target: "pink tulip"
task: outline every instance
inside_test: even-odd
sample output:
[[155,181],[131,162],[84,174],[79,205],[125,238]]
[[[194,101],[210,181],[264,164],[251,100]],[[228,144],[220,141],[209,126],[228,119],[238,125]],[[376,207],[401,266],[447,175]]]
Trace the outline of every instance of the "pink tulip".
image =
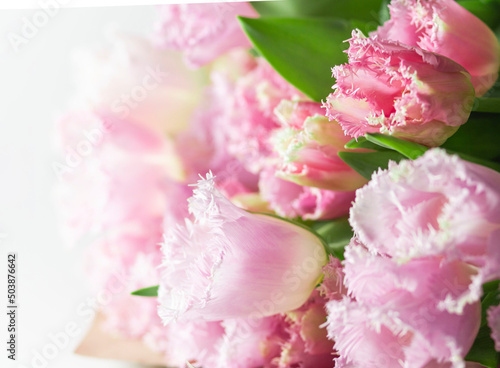
[[299,217],[305,220],[320,220],[337,218],[347,214],[354,198],[354,191],[343,192],[333,191],[310,187],[301,186],[292,182],[281,179],[275,175],[275,170],[269,168],[262,171],[260,175],[259,187],[262,198],[269,202],[269,207],[282,217],[294,218]]
[[131,338],[141,339],[156,349],[163,349],[165,337],[158,331],[162,329],[162,322],[157,313],[157,302],[150,298],[131,297],[132,291],[158,283],[160,275],[157,270],[162,258],[159,244],[162,240],[163,226],[172,226],[188,215],[187,208],[180,207],[176,201],[191,196],[190,188],[170,181],[168,160],[171,152],[167,141],[153,130],[131,121],[118,119],[112,116],[101,116],[89,113],[72,113],[60,120],[57,127],[59,149],[62,154],[56,173],[60,179],[57,192],[64,232],[64,240],[69,245],[88,245],[89,249],[86,255],[87,276],[89,284],[97,297],[99,309],[104,313],[106,330]]
[[457,259],[471,265],[474,271],[468,289],[462,292],[443,296],[443,305],[451,311],[460,311],[465,304],[477,301],[482,294],[481,283],[500,278],[500,250],[498,243],[500,236],[500,174],[488,168],[461,160],[456,156],[451,156],[438,149],[433,149],[415,161],[403,161],[399,164],[392,163],[389,168],[374,175],[368,185],[357,191],[350,217],[351,224],[361,240],[371,251],[381,253],[402,261],[419,257],[436,256],[443,257],[444,261],[451,262]]
[[168,48],[183,51],[186,64],[193,68],[199,67],[211,62],[216,58],[234,48],[241,47],[249,48],[251,44],[241,28],[237,16],[253,17],[258,15],[250,4],[245,2],[224,2],[211,4],[192,4],[164,5],[160,7],[161,15],[161,21],[158,25],[157,37],[160,43]]
[[459,3],[452,0],[432,0],[428,1],[416,0],[392,0],[389,7],[392,18],[371,35],[377,35],[381,38],[397,41],[448,57],[464,67],[470,74],[477,96],[484,95],[486,91],[492,87],[497,78],[500,65],[500,47],[496,37],[490,28],[479,19],[462,7]]
[[281,178],[302,185],[337,191],[352,191],[367,183],[365,179],[350,167],[338,156],[338,152],[344,150],[344,145],[351,139],[344,135],[341,126],[334,121],[330,122],[325,116],[320,104],[309,102],[295,102],[283,100],[275,111],[283,126],[273,133],[273,140],[279,159],[279,166],[276,175]]
[[207,321],[234,318],[254,318],[267,316],[296,309],[306,301],[322,276],[321,270],[327,259],[322,243],[316,236],[304,229],[270,216],[250,214],[233,205],[216,190],[213,177],[209,174],[206,179],[200,180],[189,202],[189,209],[194,218],[194,222],[187,219],[185,226],[168,229],[163,248],[165,262],[162,267],[162,277],[159,293],[159,313],[166,324],[174,319],[185,320],[202,319]]
[[368,133],[385,133],[429,146],[437,146],[441,144],[468,120],[474,99],[474,91],[469,75],[464,68],[446,57],[428,52],[416,47],[405,45],[395,41],[384,40],[379,37],[365,38],[360,31],[354,31],[348,51],[349,64],[333,67],[333,74],[336,79],[335,92],[329,95],[325,104],[329,119],[338,121],[347,135],[355,138]]
[[469,271],[467,264],[459,262],[454,265],[443,265],[439,257],[422,258],[399,264],[388,258],[371,253],[355,239],[346,249],[345,258],[345,284],[352,298],[328,302],[328,327],[329,337],[335,341],[335,346],[340,356],[336,362],[340,367],[347,367],[361,365],[368,368],[402,367],[421,368],[433,362],[452,363],[454,367],[463,366],[463,358],[470,349],[480,326],[480,302],[478,301],[465,307],[460,315],[439,309],[439,298],[435,296],[443,291],[460,292],[468,287],[467,282]]
[[148,39],[120,34],[110,34],[109,43],[104,49],[82,51],[76,54],[77,80],[78,92],[75,101],[86,109],[101,115],[110,116],[123,120],[129,120],[146,127],[164,136],[174,136],[188,127],[194,110],[203,100],[204,87],[208,81],[208,74],[206,70],[191,71],[185,66],[179,52],[157,49]]

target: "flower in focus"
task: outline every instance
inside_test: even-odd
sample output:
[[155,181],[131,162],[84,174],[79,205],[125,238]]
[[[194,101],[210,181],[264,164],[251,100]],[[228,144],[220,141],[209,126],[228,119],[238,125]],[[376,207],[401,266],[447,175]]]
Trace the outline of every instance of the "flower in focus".
[[250,214],[232,204],[216,190],[213,177],[209,174],[206,179],[200,180],[189,202],[189,210],[194,218],[194,223],[187,218],[185,226],[169,229],[165,237],[163,248],[165,262],[162,266],[162,278],[159,291],[159,313],[166,324],[175,319],[184,320],[201,319],[209,321],[237,318],[251,318],[264,317],[298,308],[306,301],[322,276],[322,266],[328,261],[321,241],[307,230],[271,216]]
[[361,365],[368,368],[405,367],[422,368],[434,363],[451,363],[453,367],[463,367],[464,362],[463,358],[469,350],[479,329],[481,318],[480,301],[467,305],[459,315],[439,308],[439,299],[436,294],[442,292],[461,292],[468,287],[467,281],[470,270],[467,265],[459,262],[453,265],[443,264],[438,256],[411,260],[405,263],[399,264],[392,259],[371,253],[355,238],[346,249],[344,266],[345,283],[351,297],[332,301],[327,304],[328,312],[328,336],[333,339],[340,356],[336,361],[336,366]]
[[443,263],[458,260],[470,265],[474,271],[471,277],[469,288],[462,293],[446,295],[443,302],[449,310],[460,311],[465,304],[477,301],[482,294],[482,283],[500,278],[500,188],[500,174],[488,168],[461,160],[456,156],[447,155],[442,149],[428,150],[425,155],[414,161],[405,160],[398,164],[391,163],[388,170],[380,171],[374,175],[368,185],[357,191],[355,201],[351,210],[350,222],[360,239],[370,251],[386,255],[402,261],[420,257],[437,256],[443,258]]
[[269,207],[282,217],[293,218],[299,217],[305,220],[320,220],[331,219],[347,215],[352,202],[354,199],[354,191],[348,191],[344,192],[327,190],[311,187],[302,186],[297,184],[280,178],[276,176],[276,171],[271,167],[263,170],[260,175],[259,186],[260,193],[263,199],[269,203]]
[[345,136],[340,125],[335,122],[330,122],[325,116],[320,104],[309,102],[294,102],[283,100],[275,110],[276,114],[284,126],[273,133],[273,139],[279,158],[279,167],[276,175],[281,178],[298,184],[336,191],[353,191],[363,185],[368,181],[345,163],[338,155],[339,151],[344,150],[344,145],[351,139]]
[[97,51],[80,51],[76,56],[78,95],[76,100],[89,110],[102,115],[112,115],[117,118],[131,121],[151,129],[159,134],[172,136],[185,129],[189,124],[193,111],[202,102],[204,85],[209,81],[206,70],[193,71],[186,68],[179,53],[155,48],[148,39],[113,33],[109,35],[110,47]]
[[349,64],[333,67],[333,74],[336,79],[335,91],[329,95],[325,104],[328,118],[339,122],[346,134],[355,138],[368,133],[386,133],[429,146],[439,146],[463,124],[467,121],[472,108],[474,93],[469,74],[462,66],[445,57],[394,41],[385,40],[378,37],[365,38],[360,31],[353,31],[353,37],[349,40],[350,46],[348,50]]
[[236,16],[253,17],[258,15],[250,4],[245,2],[224,2],[211,4],[175,4],[164,5],[160,7],[162,21],[158,24],[157,37],[160,44],[171,49],[182,51],[187,65],[193,68],[202,66],[212,61],[223,54],[234,48],[241,47],[249,48],[251,45],[239,24]]
[[500,65],[500,46],[496,37],[490,28],[479,19],[461,6],[458,2],[451,0],[432,0],[428,1],[416,0],[393,0],[389,6],[391,17],[387,22],[371,35],[377,35],[381,38],[397,41],[448,57],[464,67],[471,74],[471,80],[477,96],[481,96],[492,87],[497,78]]

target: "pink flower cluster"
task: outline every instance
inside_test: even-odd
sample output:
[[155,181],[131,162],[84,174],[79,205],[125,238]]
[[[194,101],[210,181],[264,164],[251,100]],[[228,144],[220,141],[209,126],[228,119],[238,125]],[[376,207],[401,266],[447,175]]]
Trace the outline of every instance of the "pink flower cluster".
[[[249,53],[250,44],[235,16],[257,17],[250,3],[167,5],[159,7],[161,19],[154,42],[138,37],[112,35],[113,45],[99,52],[80,54],[78,108],[61,119],[57,128],[61,162],[55,165],[65,241],[73,246],[88,245],[88,277],[94,293],[109,296],[95,308],[104,313],[108,330],[141,341],[163,354],[165,365],[183,367],[192,364],[206,368],[342,368],[450,368],[475,367],[464,360],[480,329],[483,283],[500,279],[500,173],[433,148],[417,160],[392,163],[368,180],[338,157],[350,140],[370,133],[384,133],[429,146],[439,146],[468,120],[474,97],[484,94],[496,80],[499,66],[499,46],[490,29],[452,0],[393,0],[389,7],[392,18],[367,37],[354,29],[348,51],[349,64],[334,66],[335,88],[323,104],[313,101],[289,83],[263,58]],[[341,261],[328,254],[333,250],[312,228],[343,217],[355,231]],[[500,308],[494,305],[486,312],[496,349],[500,351]],[[159,284],[157,299],[131,296],[131,291]],[[475,57],[456,45],[470,45]]]

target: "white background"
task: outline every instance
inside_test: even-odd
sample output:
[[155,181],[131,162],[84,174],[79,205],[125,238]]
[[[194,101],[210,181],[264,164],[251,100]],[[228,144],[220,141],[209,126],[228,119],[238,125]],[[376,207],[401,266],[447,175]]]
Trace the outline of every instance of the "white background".
[[[18,52],[14,52],[7,38],[8,32],[19,32],[23,17],[33,17],[37,9],[18,11],[0,9],[0,234],[1,238],[0,273],[0,367],[32,367],[31,361],[34,353],[50,342],[48,335],[63,331],[67,322],[76,322],[82,330],[88,327],[77,314],[77,306],[87,299],[85,283],[80,265],[84,249],[65,249],[59,236],[52,194],[55,177],[51,165],[56,158],[53,148],[54,121],[68,106],[75,89],[72,78],[71,52],[76,48],[89,47],[103,42],[103,34],[110,23],[115,23],[121,29],[145,35],[152,31],[155,14],[154,7],[124,7],[102,8],[62,9],[26,44],[21,46]],[[8,251],[18,252],[18,293],[19,315],[18,356],[22,365],[10,363],[6,365],[6,299],[6,255]],[[63,350],[52,360],[48,362],[47,367],[77,368],[82,367],[131,367],[131,364],[80,357],[72,354],[72,350],[78,343],[80,338],[73,338],[70,347]]]

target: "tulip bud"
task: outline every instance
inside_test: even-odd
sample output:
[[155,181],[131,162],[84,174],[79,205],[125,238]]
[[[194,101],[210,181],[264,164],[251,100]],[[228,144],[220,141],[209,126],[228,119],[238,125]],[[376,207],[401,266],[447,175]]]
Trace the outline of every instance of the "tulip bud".
[[280,159],[280,165],[276,175],[283,179],[294,182],[300,185],[309,186],[336,191],[350,191],[358,188],[365,184],[366,180],[351,168],[338,156],[338,152],[344,149],[344,145],[351,139],[345,136],[340,125],[335,122],[330,122],[325,116],[320,104],[309,102],[293,102],[284,100],[274,111],[284,126],[274,133],[273,140]]
[[463,124],[468,120],[474,100],[474,90],[470,80],[470,76],[464,68],[446,57],[428,52],[416,47],[409,46],[393,41],[383,40],[379,38],[365,38],[359,30],[353,32],[348,51],[349,64],[333,67],[333,74],[336,79],[335,92],[329,95],[325,105],[328,117],[339,122],[346,134],[355,137],[377,132],[388,134],[429,146],[439,146]]
[[372,35],[377,35],[381,38],[397,41],[443,55],[453,60],[464,67],[471,75],[471,80],[477,96],[482,96],[496,81],[500,64],[500,47],[496,37],[490,28],[479,19],[453,0],[432,0],[428,1],[414,0],[393,0],[389,6],[391,18]]
[[169,229],[163,248],[165,261],[162,267],[162,278],[159,291],[159,313],[165,324],[174,319],[188,320],[199,319],[210,321],[234,318],[255,318],[268,316],[296,309],[304,303],[322,277],[322,267],[327,263],[327,256],[321,240],[305,229],[271,216],[251,214],[235,206],[216,190],[213,178],[210,173],[206,179],[200,180],[189,202],[189,210],[195,221],[186,220],[185,226]]

